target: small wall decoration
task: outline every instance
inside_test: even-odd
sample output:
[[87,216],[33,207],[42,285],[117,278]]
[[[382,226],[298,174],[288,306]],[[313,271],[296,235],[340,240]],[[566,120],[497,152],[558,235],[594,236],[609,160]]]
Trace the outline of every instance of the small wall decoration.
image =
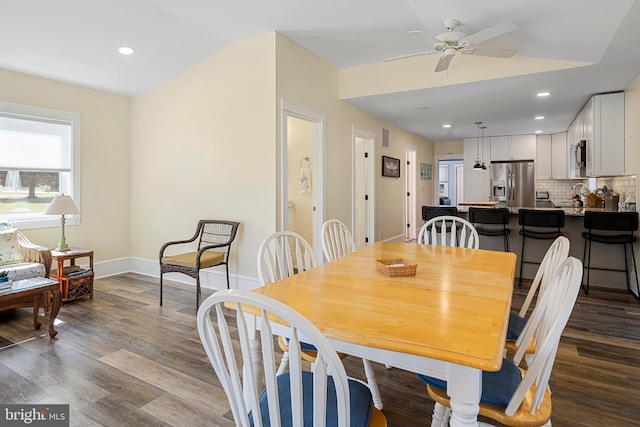
[[432,164],[429,164],[421,163],[421,173],[420,171],[421,180],[431,180],[432,178]]
[[400,176],[400,160],[398,159],[385,156],[382,156],[382,176],[392,177],[399,178]]

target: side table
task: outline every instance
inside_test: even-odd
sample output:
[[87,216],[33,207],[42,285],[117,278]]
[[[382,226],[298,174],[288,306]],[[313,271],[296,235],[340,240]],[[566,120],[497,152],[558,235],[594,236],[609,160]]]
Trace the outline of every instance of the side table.
[[[93,250],[78,248],[73,247],[69,251],[61,252],[52,249],[51,253],[54,260],[57,260],[57,265],[56,278],[59,282],[62,295],[62,301],[66,302],[82,298],[89,296],[92,300],[93,296],[93,282],[94,278],[93,263]],[[89,258],[89,268],[84,268],[76,264],[76,260],[80,258]],[[65,267],[65,261],[69,262]]]

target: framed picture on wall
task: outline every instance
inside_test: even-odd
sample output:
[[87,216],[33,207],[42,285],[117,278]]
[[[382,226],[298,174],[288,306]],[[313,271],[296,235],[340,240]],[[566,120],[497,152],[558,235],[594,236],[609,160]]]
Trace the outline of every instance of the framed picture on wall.
[[421,180],[431,180],[432,178],[432,164],[429,164],[421,163],[421,170],[420,174]]
[[400,160],[398,159],[385,156],[382,156],[382,176],[400,178]]

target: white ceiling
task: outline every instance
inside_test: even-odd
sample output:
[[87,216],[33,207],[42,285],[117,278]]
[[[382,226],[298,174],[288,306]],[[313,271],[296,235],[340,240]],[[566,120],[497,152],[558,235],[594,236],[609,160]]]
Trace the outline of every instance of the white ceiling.
[[[477,135],[476,120],[486,123],[486,135],[528,133],[538,129],[551,133],[565,130],[592,94],[623,90],[640,72],[640,2],[632,0],[437,0],[107,0],[2,0],[0,11],[0,68],[41,76],[124,95],[144,94],[174,77],[231,42],[275,31],[280,33],[338,68],[345,68],[378,62],[384,59],[430,50],[419,38],[406,31],[420,29],[434,35],[444,31],[443,19],[454,18],[461,22],[457,30],[470,34],[504,21],[517,24],[517,31],[487,42],[483,46],[519,49],[517,57],[589,62],[595,65],[575,69],[396,93],[349,99],[350,103],[374,115],[433,141],[449,141]],[[122,44],[136,47],[136,53],[127,58],[115,52]],[[533,95],[544,88],[554,94],[542,104]],[[467,64],[466,58],[454,57],[450,69]],[[547,118],[542,123],[531,120],[536,114]],[[442,129],[442,123],[452,123],[452,129]]]

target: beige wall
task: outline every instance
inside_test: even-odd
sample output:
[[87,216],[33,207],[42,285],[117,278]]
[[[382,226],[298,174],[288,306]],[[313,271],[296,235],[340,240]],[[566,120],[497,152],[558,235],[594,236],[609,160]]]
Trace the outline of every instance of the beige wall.
[[191,237],[199,219],[224,219],[242,222],[231,256],[230,273],[257,277],[256,256],[260,242],[275,229],[275,140],[276,131],[275,98],[275,34],[270,34],[231,44],[149,94],[134,98],[132,104],[132,206],[131,211],[132,245],[131,256],[157,260],[159,247],[167,241]]
[[[93,249],[96,262],[111,260],[130,256],[130,198],[131,192],[130,129],[131,125],[130,98],[0,69],[0,100],[4,101],[77,113],[81,113],[81,225],[66,227],[66,238],[70,245]],[[35,243],[55,248],[60,235],[60,228],[25,230],[25,234]]]
[[[406,145],[416,146],[418,162],[433,163],[433,143],[389,124],[339,100],[340,74],[339,70],[282,36],[277,34],[277,101],[283,99],[303,106],[327,115],[326,144],[326,218],[337,218],[347,224],[351,224],[352,188],[352,125],[376,135],[376,150],[373,156],[376,177],[375,240],[387,239],[404,234],[404,179],[381,178],[381,155],[404,159],[404,150]],[[416,179],[419,187],[417,203],[418,208],[428,200],[432,199],[433,189],[420,186],[418,166]],[[382,127],[389,129],[391,145],[390,149],[381,149]],[[281,136],[278,129],[278,141]]]
[[434,144],[434,155],[441,155],[460,154],[462,157],[463,151],[463,141],[450,141],[446,142],[439,142]]

